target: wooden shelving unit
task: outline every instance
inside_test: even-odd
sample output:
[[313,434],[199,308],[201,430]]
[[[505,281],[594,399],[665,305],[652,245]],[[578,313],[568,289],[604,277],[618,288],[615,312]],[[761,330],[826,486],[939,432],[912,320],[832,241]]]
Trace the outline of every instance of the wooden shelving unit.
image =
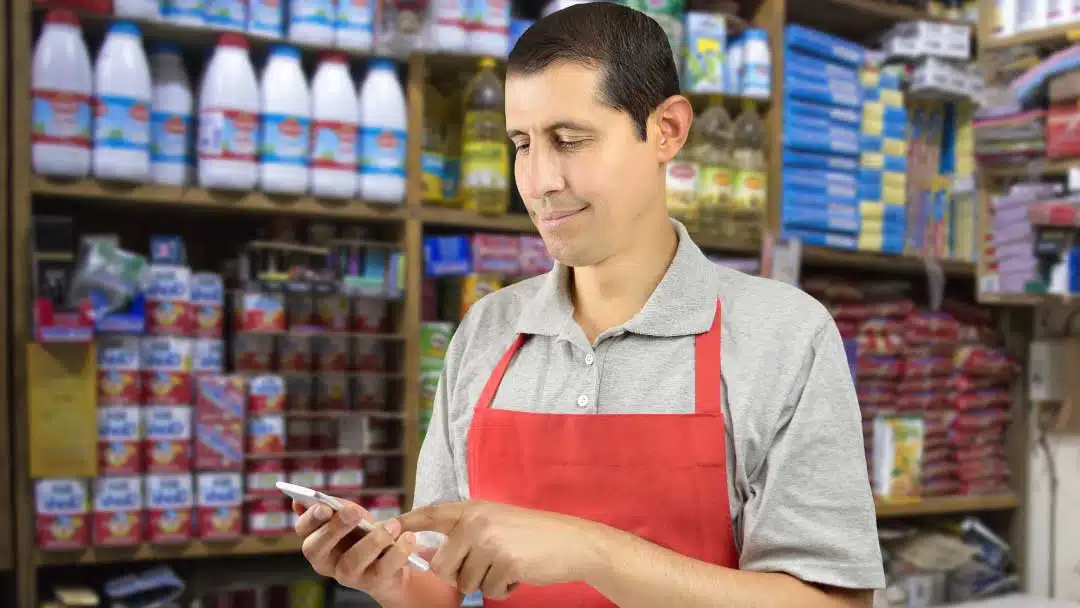
[[[12,150],[10,184],[0,181],[4,194],[10,194],[10,226],[0,226],[0,239],[11,239],[0,248],[0,270],[9,270],[12,310],[5,311],[6,300],[0,300],[0,314],[9,319],[11,331],[0,333],[0,341],[10,337],[14,361],[3,369],[11,372],[10,400],[0,400],[0,420],[5,420],[9,401],[13,409],[14,430],[0,434],[0,453],[8,452],[4,443],[11,436],[14,442],[14,479],[6,480],[0,466],[0,570],[13,551],[5,551],[5,521],[13,520],[18,559],[14,562],[18,606],[37,606],[38,568],[125,562],[182,559],[190,560],[297,553],[300,544],[291,537],[268,539],[252,537],[226,543],[192,542],[175,546],[142,545],[125,549],[94,548],[75,552],[43,552],[35,547],[33,491],[28,465],[28,426],[25,348],[30,340],[29,289],[29,231],[34,200],[55,200],[82,207],[123,206],[152,209],[163,214],[246,214],[256,216],[295,216],[371,223],[398,228],[406,255],[406,295],[401,307],[400,334],[404,364],[403,450],[405,466],[403,484],[408,503],[411,499],[419,441],[421,286],[423,279],[423,235],[427,232],[473,231],[531,233],[537,231],[527,215],[494,217],[424,204],[419,178],[425,82],[430,72],[475,70],[476,57],[418,53],[408,58],[406,90],[409,118],[407,155],[410,178],[405,206],[393,207],[301,197],[275,197],[260,193],[228,193],[195,188],[173,188],[148,185],[110,185],[91,180],[67,182],[32,176],[29,160],[29,74],[34,15],[42,12],[28,0],[11,0],[11,23],[3,24],[11,50],[10,133],[0,132],[0,155]],[[786,22],[798,22],[842,34],[848,33],[838,23],[856,24],[862,35],[882,31],[892,24],[926,16],[902,7],[882,5],[872,0],[764,0],[744,3],[754,9],[748,21],[769,32],[772,55],[773,100],[758,105],[764,110],[769,138],[770,196],[763,230],[775,234],[780,230],[780,148],[784,46],[782,34]],[[804,262],[810,266],[918,275],[926,271],[920,258],[804,247]],[[879,517],[888,518],[1014,509],[1019,501],[1012,496],[926,500],[912,504],[878,503]],[[216,32],[145,20],[139,24],[147,41],[171,41],[191,50],[214,44]],[[707,250],[755,256],[759,248],[702,237],[698,242]],[[949,279],[969,280],[977,275],[974,263],[941,262]],[[81,15],[88,31],[103,32],[111,18]],[[271,43],[251,36],[253,50],[263,52]],[[13,502],[14,518],[2,518],[4,506]],[[312,57],[323,49],[300,47],[305,56]],[[0,375],[0,385],[9,381],[6,373]],[[10,147],[2,140],[10,134]]]
[[[12,483],[12,472],[13,468],[11,440],[15,433],[12,423],[10,394],[12,365],[9,356],[10,337],[6,330],[0,333],[0,412],[0,573],[10,572],[15,565],[16,543],[14,521]],[[11,149],[11,122],[6,120],[10,110],[7,92],[0,96],[0,117],[6,122],[0,122],[0,198],[5,208],[9,208],[11,191],[8,171]],[[6,212],[0,215],[0,272],[7,276],[11,274],[10,256],[10,218]],[[9,76],[8,69],[12,47],[0,44],[0,82],[6,82]],[[9,316],[10,299],[0,297],[0,318],[5,324]],[[8,32],[8,12],[0,9],[0,32]],[[5,580],[8,575],[2,574],[0,580]],[[7,599],[0,595],[0,601]]]

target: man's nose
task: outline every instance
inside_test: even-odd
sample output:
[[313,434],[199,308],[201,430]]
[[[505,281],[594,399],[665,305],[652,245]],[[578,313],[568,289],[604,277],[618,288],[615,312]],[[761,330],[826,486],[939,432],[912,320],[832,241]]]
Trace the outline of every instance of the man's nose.
[[528,196],[533,200],[542,200],[548,196],[558,193],[565,189],[565,181],[562,175],[562,170],[559,157],[551,146],[534,146],[530,149],[529,162],[529,189]]

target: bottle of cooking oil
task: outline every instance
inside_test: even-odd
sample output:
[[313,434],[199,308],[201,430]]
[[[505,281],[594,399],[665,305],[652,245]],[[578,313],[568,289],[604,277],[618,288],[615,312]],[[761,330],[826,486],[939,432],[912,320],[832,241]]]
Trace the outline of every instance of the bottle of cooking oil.
[[461,208],[461,203],[459,187],[461,175],[460,170],[462,118],[462,108],[463,102],[460,89],[455,89],[444,101],[444,113],[442,119],[445,129],[445,151],[442,180],[443,188],[443,200],[447,206]]
[[480,60],[480,70],[466,88],[464,101],[465,117],[462,134],[461,183],[463,208],[486,214],[505,214],[509,206],[509,149],[505,129],[503,83],[495,71],[496,64],[493,58],[484,58]]
[[694,123],[692,129],[698,133],[692,140],[695,144],[692,153],[698,165],[697,196],[699,211],[699,229],[702,234],[716,238],[725,236],[725,230],[732,230],[731,224],[727,219],[730,215],[732,197],[731,150],[733,131],[732,119],[721,103],[711,103]]
[[699,144],[700,132],[692,128],[686,142],[675,158],[667,163],[666,172],[666,205],[670,216],[683,223],[687,230],[694,232],[698,231],[699,209],[697,195],[698,165],[696,161],[695,150]]
[[752,224],[757,226],[764,213],[767,188],[765,150],[766,139],[764,126],[753,101],[744,101],[742,109],[734,124],[733,149],[732,153],[734,176],[733,204],[736,222],[745,228]]
[[446,142],[444,136],[444,123],[445,113],[444,102],[441,94],[433,84],[429,83],[425,86],[424,101],[424,117],[421,162],[421,170],[423,186],[423,198],[425,202],[445,204],[443,179],[446,150]]

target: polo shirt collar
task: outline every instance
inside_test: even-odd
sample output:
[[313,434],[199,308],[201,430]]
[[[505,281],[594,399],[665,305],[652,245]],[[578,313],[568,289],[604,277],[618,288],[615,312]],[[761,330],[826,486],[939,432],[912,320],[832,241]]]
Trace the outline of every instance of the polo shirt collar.
[[[642,335],[661,337],[672,337],[701,334],[712,326],[719,294],[719,281],[715,266],[692,240],[685,227],[678,221],[672,220],[678,234],[678,244],[675,256],[665,275],[640,312],[622,326],[624,330]],[[548,272],[537,291],[524,308],[518,320],[516,329],[518,333],[549,336],[567,335],[568,326],[573,323],[573,308],[568,288],[571,269],[557,262],[552,270]]]

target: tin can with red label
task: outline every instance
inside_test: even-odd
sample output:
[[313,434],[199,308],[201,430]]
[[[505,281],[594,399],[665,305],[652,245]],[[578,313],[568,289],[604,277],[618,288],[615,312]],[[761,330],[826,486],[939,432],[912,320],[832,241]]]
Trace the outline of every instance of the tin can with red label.
[[389,485],[389,478],[388,463],[385,457],[369,457],[363,459],[364,477],[366,484],[370,487],[384,487]]
[[126,476],[124,477],[105,477],[95,479],[93,493],[94,499],[92,544],[96,546],[129,546],[144,542],[144,521],[142,476]]
[[191,304],[193,320],[193,335],[202,338],[211,338],[220,339],[224,333],[224,284],[221,276],[214,273],[201,272],[193,275],[191,286]]
[[286,481],[284,460],[279,458],[261,458],[257,459],[249,459],[246,464],[246,488],[248,496],[280,495],[280,491],[276,488],[276,483]]
[[342,411],[346,409],[350,397],[349,392],[350,386],[349,377],[344,374],[334,374],[324,373],[316,376],[314,381],[315,393],[315,400],[314,405],[316,410]]
[[314,327],[316,322],[315,306],[314,301],[314,294],[307,292],[291,292],[286,295],[287,322],[289,329],[310,329]]
[[151,474],[146,477],[147,540],[152,543],[176,543],[187,542],[192,538],[194,531],[194,507],[195,499],[193,478],[189,472],[184,474]]
[[98,371],[98,406],[131,406],[141,404],[143,400],[142,381],[140,373],[140,344],[138,336],[100,336],[97,341]]
[[192,462],[193,420],[193,408],[189,406],[149,406],[143,409],[144,432],[145,438],[143,451],[146,457],[147,464],[146,471],[152,473],[178,473],[190,470]]
[[355,332],[376,333],[384,331],[388,318],[388,303],[384,300],[373,298],[355,298],[351,300],[350,330]]
[[253,377],[249,382],[248,413],[251,416],[284,412],[286,404],[286,388],[285,381],[281,376],[268,374]]
[[194,327],[194,319],[190,301],[191,293],[191,270],[186,267],[162,264],[151,264],[148,269],[149,277],[146,292],[147,333],[153,335],[190,336]]
[[326,473],[324,469],[322,460],[317,457],[312,458],[305,458],[293,459],[290,471],[288,475],[289,484],[291,483],[318,490],[326,490]]
[[197,381],[195,405],[196,409],[196,417],[198,421],[213,419],[240,419],[244,417],[247,404],[246,383],[244,377],[239,375],[225,375],[216,374],[199,377]]
[[281,332],[286,329],[285,298],[283,294],[277,293],[265,293],[254,291],[234,291],[233,296],[233,308],[235,312],[236,327],[242,332]]
[[326,467],[329,472],[328,486],[330,494],[344,495],[364,488],[364,480],[363,457],[357,454],[328,457]]
[[395,493],[386,493],[368,497],[364,502],[363,506],[372,516],[377,521],[385,521],[401,515],[401,497]]
[[256,456],[279,454],[284,453],[286,441],[286,427],[284,414],[263,414],[249,417],[247,421],[248,426],[247,433],[248,446],[247,453]]
[[312,346],[313,340],[312,336],[304,334],[291,334],[277,337],[277,347],[279,367],[283,372],[309,372],[313,369],[314,355]]
[[349,328],[349,301],[347,297],[337,294],[321,294],[316,297],[316,305],[317,323],[325,332],[346,332]]
[[190,405],[192,401],[191,373],[192,343],[187,338],[164,337],[143,337],[140,347],[141,364],[140,362],[145,403],[157,405]]
[[242,477],[240,473],[215,472],[204,472],[197,474],[196,523],[196,537],[208,540],[224,540],[236,538],[243,533],[243,494]]
[[363,372],[381,372],[385,370],[386,360],[385,343],[377,338],[366,336],[351,336],[350,341],[350,357],[353,370]]
[[90,510],[88,482],[84,480],[55,478],[35,480],[35,516],[36,538],[38,548],[44,550],[63,550],[80,549],[89,545],[90,537]]
[[312,420],[298,417],[290,418],[286,428],[286,442],[289,452],[301,452],[314,450],[313,431]]
[[252,501],[247,505],[248,517],[248,533],[257,536],[279,536],[288,532],[290,528],[290,520],[289,515],[290,511],[288,499],[277,497],[269,497]]
[[218,419],[216,420],[197,420],[195,427],[195,469],[203,471],[240,471],[244,463],[244,423],[242,419]]
[[234,336],[232,343],[233,351],[232,355],[234,369],[239,372],[266,372],[274,370],[277,364],[276,349],[276,336],[246,333]]
[[207,374],[221,374],[225,368],[224,340],[200,338],[193,340],[192,374],[196,376]]
[[316,371],[327,373],[342,373],[350,370],[349,336],[345,334],[325,334],[316,337],[314,341],[315,351],[315,367]]
[[314,380],[312,376],[308,375],[294,375],[286,377],[286,396],[287,404],[286,409],[289,411],[311,411],[314,406]]
[[98,433],[99,473],[103,475],[130,475],[142,472],[144,467],[142,443],[143,432],[140,408],[136,406],[111,406],[98,408]]
[[356,376],[352,378],[351,402],[354,410],[385,410],[388,404],[387,397],[387,382],[385,378],[377,376]]

